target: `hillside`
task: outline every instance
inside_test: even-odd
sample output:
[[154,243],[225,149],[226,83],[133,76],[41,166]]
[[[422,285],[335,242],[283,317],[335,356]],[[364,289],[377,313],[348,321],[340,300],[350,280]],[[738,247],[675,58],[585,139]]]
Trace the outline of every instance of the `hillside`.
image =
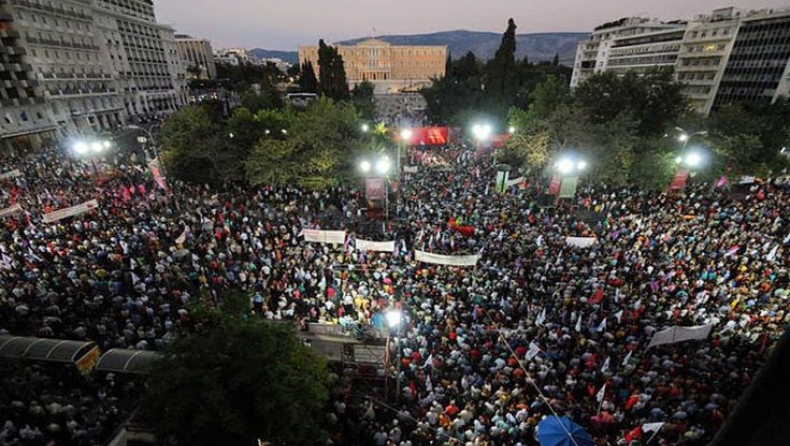
[[[454,58],[458,58],[471,51],[480,59],[487,60],[493,58],[501,40],[501,34],[490,32],[481,32],[458,30],[426,34],[377,36],[377,38],[397,45],[446,45]],[[527,55],[531,61],[551,61],[558,52],[560,58],[560,62],[566,65],[572,65],[575,55],[577,43],[587,37],[587,33],[560,32],[552,33],[517,34],[517,50],[516,57],[520,59]],[[298,62],[298,53],[294,51],[277,51],[254,48],[250,52],[260,58],[279,58],[287,62],[294,63]],[[352,45],[368,38],[364,37],[338,42],[338,44]]]

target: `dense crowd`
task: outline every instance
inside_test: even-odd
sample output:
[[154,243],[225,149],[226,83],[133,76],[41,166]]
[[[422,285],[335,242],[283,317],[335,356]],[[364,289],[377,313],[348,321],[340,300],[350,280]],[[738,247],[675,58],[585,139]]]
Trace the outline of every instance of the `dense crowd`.
[[[199,298],[220,299],[224,289],[242,287],[251,291],[253,308],[261,317],[331,323],[383,324],[384,311],[397,306],[408,316],[397,336],[403,362],[392,370],[403,383],[396,407],[373,404],[356,408],[339,392],[329,415],[333,444],[535,444],[535,426],[545,414],[567,414],[603,442],[647,440],[638,427],[647,422],[664,422],[654,444],[703,445],[719,427],[777,337],[787,328],[788,277],[785,252],[788,226],[781,213],[790,203],[786,189],[758,182],[736,199],[726,191],[699,186],[674,194],[594,186],[579,191],[576,199],[553,208],[536,206],[543,185],[535,183],[499,194],[493,190],[493,168],[457,148],[427,153],[411,152],[409,164],[427,164],[403,176],[385,234],[372,234],[359,191],[345,186],[314,193],[294,188],[215,188],[170,182],[168,191],[158,189],[142,167],[123,160],[97,160],[98,176],[90,164],[57,149],[6,158],[0,171],[19,169],[23,175],[3,180],[0,209],[19,203],[24,210],[5,220],[0,245],[0,330],[5,334],[93,340],[104,350],[115,347],[156,350],[189,321],[188,303]],[[652,334],[666,326],[714,324],[709,339],[646,349]],[[414,249],[443,254],[477,254],[482,257],[474,269],[415,263]],[[305,243],[304,228],[346,229],[355,234],[342,246]],[[42,222],[42,213],[92,200],[98,199],[98,210],[49,224]],[[396,240],[392,254],[355,251],[354,237]],[[21,437],[20,420],[6,400],[0,402],[0,422],[10,420],[15,428],[3,430],[6,445]],[[576,248],[566,245],[566,236],[598,237],[592,248]],[[69,431],[66,417],[57,432]]]

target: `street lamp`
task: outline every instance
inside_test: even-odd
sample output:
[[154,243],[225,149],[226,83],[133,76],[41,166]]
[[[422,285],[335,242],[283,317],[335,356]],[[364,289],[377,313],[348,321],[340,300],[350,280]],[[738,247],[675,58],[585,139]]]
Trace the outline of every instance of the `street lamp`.
[[367,133],[369,130],[369,125],[365,123],[361,125],[361,129],[363,133]]
[[401,394],[401,376],[402,361],[401,356],[402,352],[401,339],[401,331],[403,315],[400,309],[390,309],[385,312],[385,318],[391,331],[395,331],[396,335],[395,338],[397,341],[397,357],[396,394],[397,399],[400,400]]
[[384,199],[385,209],[385,216],[386,224],[389,224],[389,193],[388,188],[389,176],[389,172],[391,168],[391,162],[389,157],[385,156],[378,159],[373,163],[367,160],[360,161],[359,166],[360,171],[367,175],[375,168],[376,173],[384,178],[384,183],[385,195]]
[[488,124],[475,124],[472,128],[472,132],[475,138],[480,142],[488,140],[492,132],[492,127]]
[[74,144],[73,149],[76,154],[81,155],[87,153],[89,149],[88,145],[84,142],[80,141]]
[[701,167],[705,160],[704,154],[697,150],[693,150],[682,156],[678,156],[675,160],[676,164],[680,165],[684,165],[692,169]]
[[376,170],[379,174],[384,175],[385,175],[389,172],[391,165],[391,163],[388,157],[383,157],[376,162]]
[[508,131],[510,134],[514,134],[516,132],[516,128],[513,126],[509,126]]
[[404,142],[408,144],[413,136],[413,130],[406,128],[401,130],[400,134],[400,138],[398,146],[398,150],[397,163],[396,162],[397,169],[398,181],[400,181],[401,163],[401,152]]
[[372,167],[371,163],[369,161],[363,160],[364,161],[360,162],[360,170],[364,173],[369,173]]
[[700,131],[689,133],[681,127],[675,127],[675,131],[676,130],[681,133],[677,136],[677,140],[683,143],[682,148],[685,149],[689,141],[695,136],[703,136],[708,134],[708,131]]

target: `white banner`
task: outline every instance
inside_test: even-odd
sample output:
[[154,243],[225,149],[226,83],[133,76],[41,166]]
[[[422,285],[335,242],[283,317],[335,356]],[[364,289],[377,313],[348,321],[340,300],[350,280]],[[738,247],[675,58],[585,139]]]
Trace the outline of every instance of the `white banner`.
[[519,177],[514,179],[506,181],[506,187],[511,187],[519,184],[525,181],[525,178],[523,177]]
[[22,210],[21,204],[17,203],[7,208],[0,210],[0,218],[4,218]]
[[321,243],[344,244],[345,240],[345,231],[333,231],[309,229],[304,229],[303,234],[306,242],[310,242]]
[[566,237],[566,244],[572,246],[580,248],[586,248],[591,246],[597,242],[597,238],[593,237]]
[[18,169],[14,169],[14,170],[0,174],[0,180],[3,180],[17,177],[22,175],[21,171]]
[[471,255],[453,256],[433,254],[417,250],[415,250],[415,260],[419,262],[442,265],[455,266],[475,266],[479,259],[479,255]]
[[395,249],[395,241],[371,241],[360,239],[356,239],[355,248],[362,251],[371,251],[388,252],[392,253]]
[[418,172],[418,166],[404,166],[403,169],[404,173],[415,174]]
[[678,326],[674,326],[655,333],[647,347],[648,349],[654,346],[676,343],[688,340],[705,339],[708,337],[713,326],[709,324],[709,325],[685,327]]
[[66,218],[84,213],[94,209],[98,208],[98,202],[94,199],[71,207],[60,209],[43,215],[43,219],[44,223],[51,223]]

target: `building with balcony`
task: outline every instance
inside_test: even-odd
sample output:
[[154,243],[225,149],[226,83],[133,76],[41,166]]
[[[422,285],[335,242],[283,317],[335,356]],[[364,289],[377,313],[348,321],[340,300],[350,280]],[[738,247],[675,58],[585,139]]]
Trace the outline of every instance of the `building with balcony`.
[[206,39],[194,38],[188,35],[182,34],[176,34],[175,36],[179,58],[186,66],[187,72],[190,77],[202,79],[215,79],[217,75],[213,52],[210,42]]
[[651,67],[669,66],[674,68],[677,80],[683,84],[683,91],[694,110],[705,115],[725,104],[734,103],[769,103],[781,96],[787,96],[790,85],[790,10],[743,11],[731,7],[714,10],[710,15],[701,15],[688,22],[658,22],[640,18],[628,18],[605,24],[596,28],[588,39],[578,45],[571,85],[576,87],[593,73],[608,71],[620,74],[631,71],[642,72]]
[[[353,46],[335,46],[343,60],[347,78],[350,88],[363,81],[371,81],[377,94],[393,93],[403,91],[416,91],[426,86],[430,86],[433,78],[444,77],[447,54],[447,46],[398,46],[376,39],[367,39]],[[310,61],[319,77],[318,46],[299,46],[299,61],[300,65]]]
[[42,141],[112,129],[137,116],[174,110],[184,104],[186,99],[186,73],[178,57],[172,28],[156,24],[151,0],[0,0],[0,84],[0,133],[6,146],[10,139],[15,146],[28,145],[36,148]]

